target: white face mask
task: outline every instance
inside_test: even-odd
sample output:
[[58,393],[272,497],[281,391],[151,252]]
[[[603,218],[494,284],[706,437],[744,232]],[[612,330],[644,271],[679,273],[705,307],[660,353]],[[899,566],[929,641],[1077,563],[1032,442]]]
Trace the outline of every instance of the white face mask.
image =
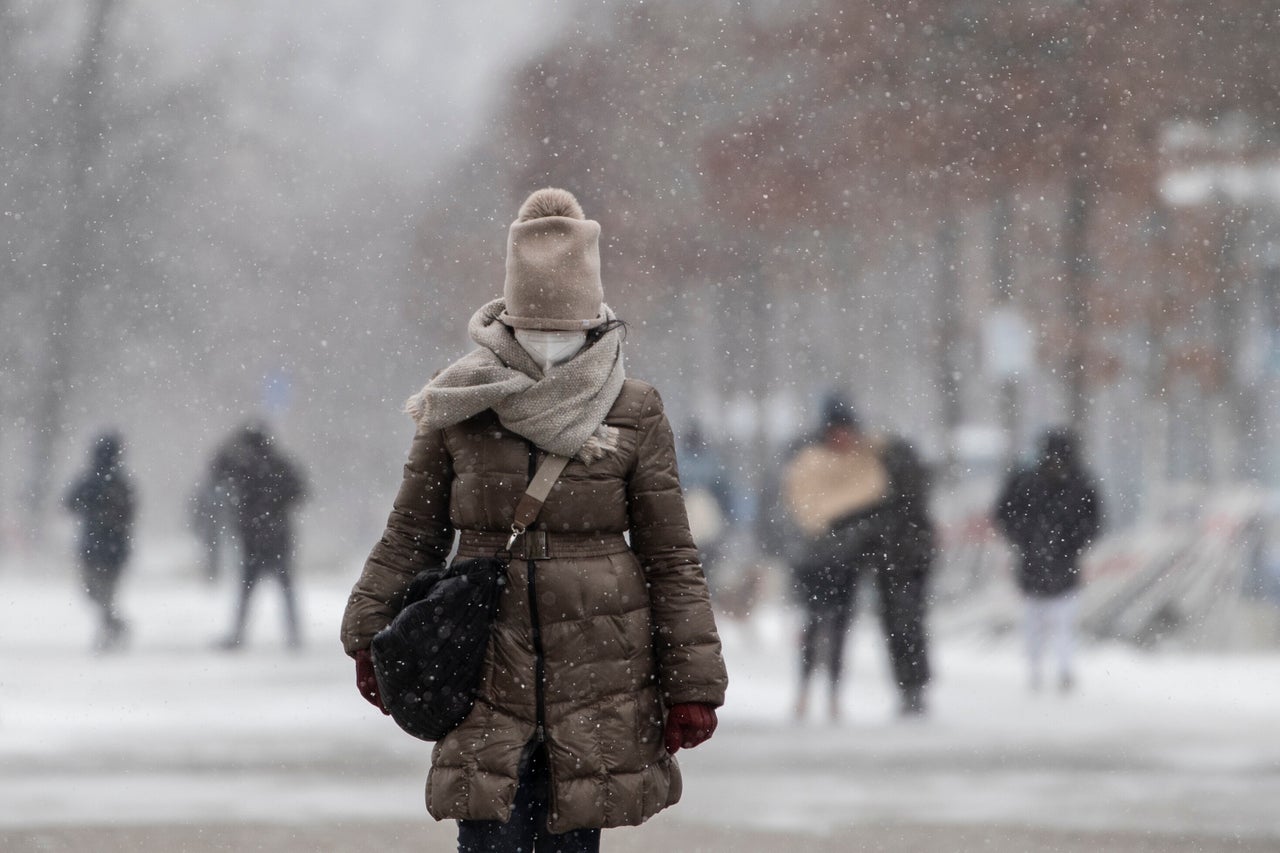
[[564,331],[521,329],[513,329],[515,338],[545,373],[551,367],[567,362],[584,348],[586,341],[586,331]]

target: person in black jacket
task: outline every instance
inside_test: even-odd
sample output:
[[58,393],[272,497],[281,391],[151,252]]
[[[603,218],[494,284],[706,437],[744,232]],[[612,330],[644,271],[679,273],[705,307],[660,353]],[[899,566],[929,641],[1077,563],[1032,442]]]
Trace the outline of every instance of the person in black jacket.
[[887,440],[879,455],[889,479],[888,495],[877,511],[877,541],[868,564],[876,584],[881,628],[886,640],[895,681],[900,691],[901,713],[905,716],[918,716],[925,712],[924,690],[930,678],[926,625],[927,585],[933,562],[935,544],[933,527],[928,510],[929,473],[908,441],[894,437]]
[[232,631],[220,644],[223,649],[238,649],[244,640],[249,605],[255,585],[265,576],[276,577],[282,588],[287,639],[291,649],[301,646],[300,624],[292,580],[293,541],[291,515],[296,506],[307,497],[305,483],[296,465],[277,449],[264,426],[249,423],[216,454],[211,467],[211,481],[231,505],[242,558],[242,579]]
[[135,510],[134,488],[122,462],[123,442],[116,432],[107,432],[98,436],[91,445],[91,467],[71,488],[65,497],[65,506],[80,519],[80,539],[79,548],[83,583],[89,598],[100,609],[100,627],[94,646],[97,651],[110,651],[123,645],[127,629],[126,622],[119,616],[116,606],[117,587],[130,551]]
[[1069,691],[1075,682],[1072,661],[1074,643],[1075,593],[1080,584],[1079,560],[1101,529],[1101,504],[1096,486],[1078,458],[1075,435],[1065,428],[1046,431],[1037,464],[1012,476],[1003,488],[995,510],[996,523],[1019,554],[1017,582],[1027,601],[1027,633],[1031,687],[1039,690],[1046,642],[1052,638],[1056,653],[1060,689]]

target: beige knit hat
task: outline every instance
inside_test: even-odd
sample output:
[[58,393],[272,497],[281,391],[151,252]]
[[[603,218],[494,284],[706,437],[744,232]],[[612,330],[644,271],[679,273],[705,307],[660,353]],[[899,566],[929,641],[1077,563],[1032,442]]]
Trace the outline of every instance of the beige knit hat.
[[521,207],[518,217],[509,230],[504,291],[505,310],[498,319],[511,328],[572,331],[591,329],[605,322],[598,243],[601,228],[597,222],[585,219],[581,206],[572,194],[562,189],[546,188],[532,193]]

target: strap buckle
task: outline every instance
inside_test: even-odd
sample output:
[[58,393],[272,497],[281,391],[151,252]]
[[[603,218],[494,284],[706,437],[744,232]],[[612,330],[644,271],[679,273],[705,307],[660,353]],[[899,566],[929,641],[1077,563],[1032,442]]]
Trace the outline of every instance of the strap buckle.
[[525,532],[525,528],[518,523],[513,523],[511,535],[507,541],[505,549],[508,553],[512,551],[517,541]]
[[544,529],[533,529],[525,531],[524,540],[525,560],[546,560],[550,558],[549,549],[548,532]]

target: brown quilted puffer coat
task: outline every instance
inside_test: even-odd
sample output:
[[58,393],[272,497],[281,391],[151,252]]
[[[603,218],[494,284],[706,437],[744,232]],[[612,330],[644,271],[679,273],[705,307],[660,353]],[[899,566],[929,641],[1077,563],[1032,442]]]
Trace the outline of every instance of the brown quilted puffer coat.
[[[509,819],[522,755],[541,736],[550,755],[550,831],[637,824],[680,799],[681,781],[677,762],[663,748],[662,730],[667,707],[687,701],[722,705],[728,679],[699,558],[689,532],[677,472],[672,434],[657,391],[643,382],[628,379],[604,423],[619,430],[618,451],[588,465],[574,459],[565,469],[548,498],[531,534],[515,550],[499,605],[477,703],[464,723],[435,745],[427,788],[427,808],[436,819]],[[362,649],[396,615],[409,580],[422,568],[443,563],[459,530],[459,557],[492,555],[507,539],[516,505],[540,456],[528,441],[504,428],[491,411],[440,431],[418,431],[384,536],[372,552],[350,597],[341,629],[347,653]]]

